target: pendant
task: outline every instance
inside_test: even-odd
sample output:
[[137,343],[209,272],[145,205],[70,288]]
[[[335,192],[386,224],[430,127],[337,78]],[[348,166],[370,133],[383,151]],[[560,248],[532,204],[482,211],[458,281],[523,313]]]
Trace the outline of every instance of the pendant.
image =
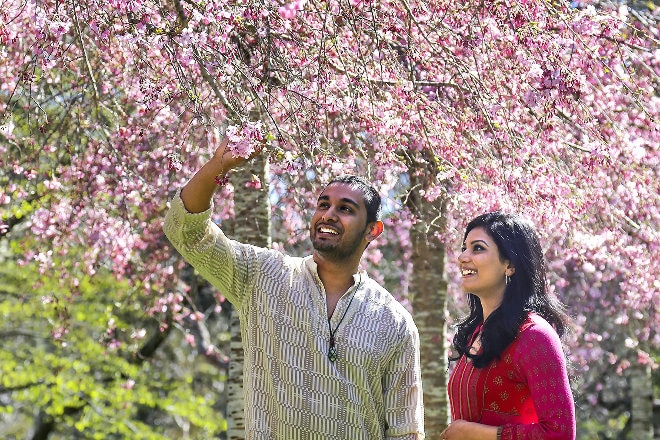
[[334,363],[337,358],[337,351],[334,345],[331,345],[328,352],[328,359],[332,362]]
[[329,345],[328,355],[328,359],[332,362],[334,363],[337,358],[337,351],[335,345],[334,336],[331,336],[329,341],[330,347]]

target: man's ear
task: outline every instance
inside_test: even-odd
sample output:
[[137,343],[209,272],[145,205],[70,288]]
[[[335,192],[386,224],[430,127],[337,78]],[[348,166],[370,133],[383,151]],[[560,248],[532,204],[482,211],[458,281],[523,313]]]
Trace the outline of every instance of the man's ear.
[[371,223],[368,226],[368,230],[366,234],[365,235],[365,239],[369,242],[373,241],[374,240],[379,236],[381,235],[384,229],[384,226],[382,221],[376,221]]

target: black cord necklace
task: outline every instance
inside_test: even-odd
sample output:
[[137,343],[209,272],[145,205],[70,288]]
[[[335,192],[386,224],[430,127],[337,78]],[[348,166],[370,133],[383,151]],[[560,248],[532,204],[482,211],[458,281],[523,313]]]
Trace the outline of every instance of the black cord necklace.
[[350,301],[342,316],[334,330],[332,329],[331,322],[331,317],[328,317],[328,325],[330,334],[328,354],[327,355],[329,360],[334,363],[338,357],[337,350],[335,344],[335,339],[334,337],[347,312],[349,309],[357,291],[361,284],[361,280],[358,286],[354,290]]

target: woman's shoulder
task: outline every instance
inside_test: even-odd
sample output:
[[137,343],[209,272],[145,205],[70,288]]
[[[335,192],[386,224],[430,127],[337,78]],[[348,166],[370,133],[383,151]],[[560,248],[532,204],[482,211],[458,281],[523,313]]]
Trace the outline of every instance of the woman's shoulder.
[[556,331],[548,321],[538,314],[530,312],[521,327],[519,332],[518,339],[522,345],[535,344],[539,343],[544,344],[561,345],[559,337]]
[[561,341],[555,329],[541,316],[531,313],[522,327],[511,356],[512,361],[519,373],[529,378],[540,378],[545,375],[557,373],[565,369],[565,357]]

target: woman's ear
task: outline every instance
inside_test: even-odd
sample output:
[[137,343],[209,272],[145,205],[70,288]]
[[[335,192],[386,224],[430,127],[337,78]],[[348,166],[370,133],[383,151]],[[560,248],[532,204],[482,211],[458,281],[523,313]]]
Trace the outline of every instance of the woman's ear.
[[507,267],[505,271],[505,275],[509,277],[511,277],[515,272],[515,266],[512,265],[511,262],[508,262]]

